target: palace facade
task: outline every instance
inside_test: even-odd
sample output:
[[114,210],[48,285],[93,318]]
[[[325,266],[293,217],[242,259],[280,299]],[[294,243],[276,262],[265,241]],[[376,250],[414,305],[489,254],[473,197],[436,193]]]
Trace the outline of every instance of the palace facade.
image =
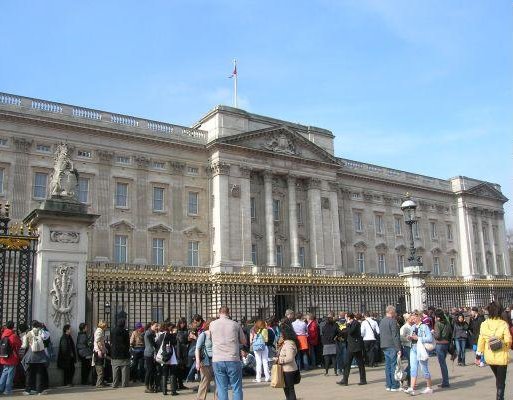
[[66,141],[73,149],[74,166],[80,173],[78,199],[88,205],[89,212],[101,215],[90,232],[89,260],[109,263],[209,267],[212,272],[272,271],[279,274],[304,269],[317,275],[398,274],[407,264],[408,233],[400,207],[405,192],[410,192],[419,204],[419,221],[414,232],[415,244],[426,268],[436,276],[502,276],[511,274],[506,243],[503,203],[507,201],[497,184],[461,176],[446,180],[340,158],[334,154],[333,133],[325,129],[297,124],[222,106],[215,107],[191,127],[187,127],[48,101],[0,93],[0,202],[10,201],[12,218],[21,220],[46,198],[56,145]]

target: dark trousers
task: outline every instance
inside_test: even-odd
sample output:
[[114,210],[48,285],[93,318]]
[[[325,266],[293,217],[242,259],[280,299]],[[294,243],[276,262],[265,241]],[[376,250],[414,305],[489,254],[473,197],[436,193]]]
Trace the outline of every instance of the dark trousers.
[[28,383],[25,388],[31,391],[35,391],[38,393],[40,393],[48,388],[48,375],[46,365],[42,363],[30,363],[28,369]]
[[91,382],[91,359],[81,359],[81,385],[89,385]]
[[65,386],[74,384],[73,383],[73,379],[75,371],[75,367],[74,363],[70,363],[67,367],[68,368],[63,369],[63,385]]
[[170,365],[166,364],[162,366],[161,375],[161,384],[162,392],[165,396],[167,393],[167,383],[169,376],[171,381],[171,393],[176,395],[177,391],[177,374],[178,370],[176,365]]
[[328,374],[330,363],[331,361],[331,367],[332,365],[336,374],[337,372],[337,365],[336,361],[337,357],[336,354],[332,354],[334,355],[324,355],[324,365],[326,374]]
[[346,357],[346,361],[344,369],[344,381],[348,383],[348,379],[350,372],[351,365],[354,359],[356,360],[359,370],[360,382],[366,382],[366,374],[362,351],[356,352],[352,352],[348,351]]
[[286,400],[297,400],[294,386],[297,372],[293,371],[295,372],[284,372],[284,379],[285,387],[283,388],[286,398]]
[[366,364],[372,367],[376,366],[375,365],[375,360],[376,348],[375,350],[376,341],[374,340],[366,340],[368,341],[364,341],[365,355]]
[[133,364],[131,374],[131,378],[134,382],[137,381],[143,382],[145,379],[145,370],[144,363],[145,365],[144,355],[144,351],[134,351],[132,356],[133,358]]
[[497,393],[502,392],[502,396],[504,396],[505,382],[506,381],[507,365],[490,365],[492,372],[493,372],[496,379],[496,383]]
[[145,364],[145,370],[146,368],[145,377],[145,384],[146,388],[151,389],[153,389],[155,385],[155,362],[153,358],[154,357],[148,357],[144,356]]

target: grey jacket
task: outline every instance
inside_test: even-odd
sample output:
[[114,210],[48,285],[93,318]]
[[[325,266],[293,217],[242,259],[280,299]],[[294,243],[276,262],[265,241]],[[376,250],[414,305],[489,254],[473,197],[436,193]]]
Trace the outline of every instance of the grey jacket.
[[382,349],[391,348],[395,348],[397,352],[401,351],[401,347],[399,327],[397,322],[394,318],[386,317],[381,320],[379,325],[380,333],[380,344]]
[[155,350],[156,336],[154,332],[150,329],[147,329],[144,334],[144,345],[145,343],[144,356],[147,357],[153,357],[155,354]]

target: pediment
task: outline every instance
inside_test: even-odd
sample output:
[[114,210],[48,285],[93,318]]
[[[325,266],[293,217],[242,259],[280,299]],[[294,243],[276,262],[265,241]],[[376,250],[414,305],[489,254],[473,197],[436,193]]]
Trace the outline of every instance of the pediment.
[[403,244],[398,244],[395,248],[396,251],[399,252],[405,252],[407,249],[405,245]]
[[218,139],[218,142],[268,153],[274,156],[279,155],[290,157],[294,157],[309,160],[337,165],[342,165],[336,158],[325,150],[301,135],[289,127],[285,126],[279,126],[253,131],[243,133],[236,135]]
[[158,224],[148,228],[148,231],[153,232],[164,232],[168,233],[173,232],[173,229],[170,227],[166,225],[162,224]]
[[197,238],[202,238],[206,236],[207,235],[196,226],[192,226],[194,227],[187,228],[183,230],[183,234],[187,237],[192,238],[196,237]]
[[115,229],[118,230],[133,230],[135,227],[135,225],[134,225],[128,221],[123,219],[123,220],[118,221],[111,224],[110,227]]
[[365,250],[367,249],[367,246],[365,242],[363,241],[358,241],[358,242],[354,244],[354,246],[356,249]]
[[463,192],[466,194],[470,194],[475,196],[491,198],[491,199],[500,201],[504,203],[508,200],[503,194],[489,183],[485,182],[477,185]]

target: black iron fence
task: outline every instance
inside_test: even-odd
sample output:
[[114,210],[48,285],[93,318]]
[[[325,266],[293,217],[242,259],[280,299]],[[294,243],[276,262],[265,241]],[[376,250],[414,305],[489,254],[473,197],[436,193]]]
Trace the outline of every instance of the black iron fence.
[[[302,274],[296,270],[290,272],[265,270],[254,273],[250,270],[240,270],[235,273],[211,274],[209,268],[178,268],[149,265],[89,263],[87,267],[87,322],[93,326],[100,320],[105,320],[110,326],[119,318],[125,318],[131,327],[137,322],[160,321],[167,319],[174,321],[181,317],[191,318],[195,313],[206,317],[215,316],[220,305],[226,305],[230,308],[232,317],[237,320],[245,318],[266,318],[273,315],[282,318],[287,308],[302,312],[312,312],[321,317],[332,311],[375,312],[382,314],[388,304],[395,305],[399,312],[405,311],[405,291],[404,280],[398,276],[360,275],[356,276],[322,275],[305,270]],[[513,303],[513,280],[508,278],[491,280],[483,279],[468,281],[458,278],[427,278],[428,305],[449,309],[454,306],[484,306],[493,298],[506,304]]]
[[9,320],[14,321],[17,325],[21,323],[28,323],[31,319],[33,274],[37,241],[37,237],[30,227],[25,226],[20,223],[16,224],[10,224],[9,211],[9,204],[4,205],[0,204],[0,325],[4,325]]

